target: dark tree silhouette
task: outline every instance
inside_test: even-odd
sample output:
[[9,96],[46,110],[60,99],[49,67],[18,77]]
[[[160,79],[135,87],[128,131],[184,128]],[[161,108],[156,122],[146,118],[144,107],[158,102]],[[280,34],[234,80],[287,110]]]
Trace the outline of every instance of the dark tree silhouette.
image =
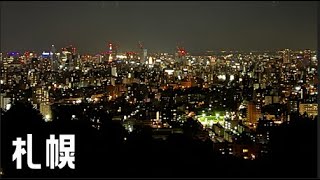
[[[23,177],[33,174],[31,175],[37,176],[39,171],[31,170],[27,168],[25,163],[23,163],[23,168],[20,173],[16,173],[16,164],[12,160],[12,156],[16,148],[12,145],[12,141],[19,137],[26,141],[27,139],[27,134],[32,134],[33,136],[32,140],[33,144],[33,163],[43,163],[43,156],[45,159],[45,149],[42,147],[45,147],[45,138],[47,127],[39,111],[35,110],[30,103],[24,102],[14,102],[11,108],[1,116],[1,164],[6,176],[11,177]],[[23,162],[26,162],[26,154],[23,157]],[[24,147],[26,150],[28,149]]]
[[276,129],[271,133],[270,142],[272,154],[271,155],[274,166],[275,176],[282,177],[296,177],[307,178],[316,177],[317,173],[316,171],[317,161],[317,138],[316,121],[310,119],[305,117],[296,115],[292,115],[292,120],[289,124],[285,124]]
[[[146,126],[134,125],[134,131],[129,133],[125,130],[120,121],[113,121],[111,113],[106,113],[103,109],[96,111],[88,109],[85,114],[80,110],[87,105],[75,106],[71,108],[65,107],[63,111],[58,108],[54,110],[55,116],[61,119],[45,123],[39,111],[33,109],[31,104],[24,102],[15,102],[10,110],[1,113],[1,161],[6,177],[136,177],[227,177],[231,178],[240,177],[316,177],[316,121],[298,114],[292,114],[290,123],[281,125],[270,130],[270,157],[266,159],[251,161],[246,160],[229,155],[223,155],[214,150],[215,144],[208,138],[198,138],[206,135],[200,122],[189,117],[183,126],[183,134],[170,134],[166,140],[158,140],[153,137],[153,128]],[[67,168],[51,170],[45,167],[45,140],[49,138],[49,134],[75,134],[76,142],[76,170],[71,170]],[[23,159],[23,169],[18,174],[11,156],[15,150],[11,143],[16,137],[21,137],[25,140],[28,133],[33,134],[33,163],[42,163],[42,170],[31,170],[26,167],[26,158]],[[101,123],[99,129],[94,127],[90,119],[99,119]],[[243,133],[242,143],[249,143],[251,138]],[[71,120],[70,116],[76,112],[79,120]],[[223,147],[228,147],[232,144],[226,143]]]

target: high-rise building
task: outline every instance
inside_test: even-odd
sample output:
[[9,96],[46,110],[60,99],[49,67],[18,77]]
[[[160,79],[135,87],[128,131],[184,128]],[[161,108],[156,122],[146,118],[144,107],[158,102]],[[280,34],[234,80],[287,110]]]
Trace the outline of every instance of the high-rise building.
[[11,102],[9,97],[6,96],[6,93],[1,93],[0,96],[0,104],[1,104],[0,108],[6,110],[8,110],[11,106],[10,102]]
[[116,60],[117,56],[117,46],[113,43],[108,43],[108,51],[106,52],[107,56],[107,58],[108,62],[112,62],[112,61]]
[[283,52],[283,63],[287,64],[290,63],[291,63],[291,57],[290,50],[289,49],[285,49]]
[[55,46],[53,44],[51,47],[50,55],[51,65],[52,71],[57,71],[59,67],[60,63],[59,64],[59,59],[57,55]]
[[149,65],[153,65],[154,63],[154,61],[152,57],[149,57],[148,59],[148,63]]
[[265,96],[265,104],[264,105],[274,104],[275,103],[279,103],[279,96],[275,95],[267,95],[269,96]]
[[305,69],[306,68],[310,66],[311,62],[311,50],[307,49],[306,50],[305,49],[303,53],[303,57],[302,64]]
[[248,122],[253,124],[257,123],[257,122],[261,115],[261,110],[257,108],[256,104],[252,101],[251,100],[248,104],[247,109],[247,120]]
[[111,75],[115,77],[117,77],[117,71],[116,67],[112,67],[111,70]]
[[147,49],[143,49],[141,54],[140,61],[141,64],[146,64],[148,59],[147,58]]
[[299,105],[299,101],[296,99],[291,99],[290,101],[289,99],[288,105],[288,109],[290,113],[294,112],[298,112]]
[[40,112],[43,116],[46,122],[47,121],[51,121],[52,119],[52,111],[50,103],[46,102],[42,102],[41,104],[40,102]]
[[79,58],[77,54],[76,48],[71,45],[65,48],[62,48],[62,61],[63,67],[69,69],[69,70],[73,70],[74,68],[77,64],[77,59]]

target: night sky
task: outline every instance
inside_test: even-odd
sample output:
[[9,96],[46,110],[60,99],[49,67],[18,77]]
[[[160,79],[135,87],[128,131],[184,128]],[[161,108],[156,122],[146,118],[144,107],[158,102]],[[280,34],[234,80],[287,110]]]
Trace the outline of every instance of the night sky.
[[120,51],[138,50],[138,41],[142,41],[145,47],[151,52],[164,51],[173,52],[179,43],[191,52],[198,52],[208,50],[272,50],[285,48],[296,49],[316,49],[317,31],[317,2],[280,2],[276,1],[258,2],[185,2],[170,1],[156,2],[139,1],[133,2],[120,1],[54,2],[1,2],[1,52],[33,50],[41,51],[50,49],[53,43],[58,49],[72,43],[81,52],[97,53],[106,50],[107,41],[118,43]]

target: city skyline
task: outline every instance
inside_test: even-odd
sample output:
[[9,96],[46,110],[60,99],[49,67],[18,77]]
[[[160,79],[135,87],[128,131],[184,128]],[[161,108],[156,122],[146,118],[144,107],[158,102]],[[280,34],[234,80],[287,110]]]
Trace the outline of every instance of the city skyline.
[[275,1],[265,2],[135,2],[120,1],[108,2],[103,1],[95,2],[2,2],[1,6],[1,51],[26,51],[31,50],[40,51],[48,51],[52,44],[58,47],[63,47],[69,44],[76,46],[80,53],[98,53],[107,50],[107,42],[113,42],[119,45],[119,50],[124,52],[137,50],[139,41],[143,42],[146,49],[150,52],[174,52],[177,45],[183,46],[191,53],[197,53],[209,50],[237,50],[248,51],[253,50],[298,49],[316,49],[316,2],[279,2]]
[[7,2],[0,2],[1,39],[0,50],[0,100],[1,148],[0,176],[5,178],[34,177],[50,178],[65,177],[97,178],[106,177],[151,177],[155,178],[182,177],[264,178],[269,177],[317,177],[317,155],[318,83],[318,58],[316,49],[317,11],[316,2],[280,2],[276,1],[260,2],[129,2],[121,1],[69,2]]

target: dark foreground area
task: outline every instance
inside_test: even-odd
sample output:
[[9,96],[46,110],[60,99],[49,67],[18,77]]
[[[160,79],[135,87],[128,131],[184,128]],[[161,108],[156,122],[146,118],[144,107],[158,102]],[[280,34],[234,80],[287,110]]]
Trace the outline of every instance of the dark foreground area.
[[[208,177],[212,178],[219,177],[223,178],[270,177],[284,177],[288,178],[311,177],[316,177],[317,164],[316,137],[316,121],[311,121],[304,119],[297,119],[289,125],[281,127],[272,133],[270,147],[272,151],[268,158],[257,160],[249,160],[239,159],[232,156],[223,156],[213,151],[214,146],[211,141],[203,141],[195,139],[187,133],[170,135],[167,140],[157,140],[152,138],[152,132],[150,128],[138,128],[130,134],[117,122],[111,120],[109,116],[104,116],[100,130],[93,129],[89,121],[68,121],[44,122],[39,112],[24,104],[17,104],[8,111],[1,113],[1,163],[4,174],[2,178],[11,177],[101,177],[107,178],[144,177],[151,178],[162,177],[201,178]],[[46,167],[46,141],[50,134],[75,134],[76,142],[75,149],[75,169],[71,170],[67,166],[60,170],[57,167],[54,171]],[[22,170],[17,170],[12,158],[15,149],[11,142],[20,136],[25,141],[28,134],[33,134],[33,162],[42,164],[42,170],[33,170],[27,167],[27,159],[25,154],[22,159]]]

